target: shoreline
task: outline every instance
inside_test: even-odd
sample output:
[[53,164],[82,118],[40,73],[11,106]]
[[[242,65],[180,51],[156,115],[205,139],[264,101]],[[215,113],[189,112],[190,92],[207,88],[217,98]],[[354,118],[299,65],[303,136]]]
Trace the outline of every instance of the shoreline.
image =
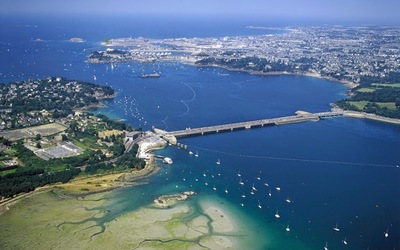
[[385,117],[369,113],[366,113],[357,111],[347,110],[343,110],[344,112],[344,117],[354,118],[361,119],[365,119],[377,121],[394,124],[399,125],[400,125],[400,119]]
[[199,67],[214,67],[224,69],[233,72],[239,72],[262,76],[275,76],[286,75],[301,76],[312,77],[326,80],[336,82],[342,84],[351,89],[352,89],[358,86],[358,84],[352,82],[341,80],[335,79],[333,78],[320,75],[321,74],[307,72],[301,73],[291,73],[283,71],[281,72],[263,72],[232,68],[225,66],[218,65],[214,64],[210,65],[199,65],[192,62],[182,60],[182,61],[179,62],[189,65]]
[[[31,192],[22,194],[7,200],[0,201],[0,216],[5,212],[9,210],[11,206],[24,199],[53,189],[65,193],[66,195],[77,196],[83,196],[107,192],[123,187],[135,186],[147,184],[140,181],[144,179],[156,174],[160,169],[154,158],[146,162],[145,168],[129,172],[121,173],[112,173],[100,175],[84,176],[76,178],[67,183],[61,184],[56,184],[40,187]],[[95,190],[82,191],[74,190],[74,188],[88,188],[88,185],[95,189]],[[71,187],[69,189],[65,187]]]

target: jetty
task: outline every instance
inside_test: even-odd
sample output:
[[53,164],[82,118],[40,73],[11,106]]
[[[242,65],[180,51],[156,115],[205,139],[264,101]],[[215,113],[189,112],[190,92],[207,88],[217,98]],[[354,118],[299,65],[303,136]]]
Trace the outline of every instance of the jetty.
[[248,129],[257,128],[268,126],[272,126],[288,124],[303,122],[314,121],[318,121],[323,118],[335,117],[339,116],[343,116],[345,112],[340,110],[336,110],[334,111],[315,113],[311,113],[303,111],[297,111],[295,115],[275,118],[271,118],[249,121],[233,123],[218,125],[195,128],[187,128],[183,130],[171,131],[164,131],[153,127],[153,130],[161,136],[169,141],[171,141],[167,139],[175,138],[173,141],[176,142],[176,138],[188,137],[189,136],[197,136],[214,133],[225,132]]

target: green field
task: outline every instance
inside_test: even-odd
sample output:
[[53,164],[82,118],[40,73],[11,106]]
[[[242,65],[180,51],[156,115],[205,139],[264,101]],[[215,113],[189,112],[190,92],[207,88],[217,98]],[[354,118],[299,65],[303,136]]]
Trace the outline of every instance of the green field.
[[396,103],[394,102],[377,102],[376,104],[381,107],[384,108],[391,109],[395,110],[396,108]]
[[349,103],[354,106],[359,110],[363,110],[365,106],[370,102],[366,101],[350,101]]
[[372,86],[379,87],[395,87],[400,88],[400,83],[388,84],[379,84],[375,83],[371,85],[374,85]]
[[370,93],[375,91],[377,89],[371,88],[361,88],[356,90],[357,92]]

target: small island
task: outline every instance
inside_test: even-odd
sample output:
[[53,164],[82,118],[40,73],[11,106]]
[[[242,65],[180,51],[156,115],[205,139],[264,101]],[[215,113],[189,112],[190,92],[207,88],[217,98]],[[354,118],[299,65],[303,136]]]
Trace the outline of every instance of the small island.
[[69,42],[77,43],[81,43],[86,41],[85,40],[81,38],[71,38],[70,37]]
[[154,200],[155,205],[158,207],[170,207],[178,203],[178,202],[187,200],[191,196],[195,195],[196,193],[193,191],[186,191],[179,194],[165,195],[161,196]]

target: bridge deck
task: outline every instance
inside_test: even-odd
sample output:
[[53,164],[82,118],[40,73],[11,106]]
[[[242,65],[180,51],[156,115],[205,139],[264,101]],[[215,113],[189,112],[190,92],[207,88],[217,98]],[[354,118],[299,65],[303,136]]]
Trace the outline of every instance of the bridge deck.
[[310,121],[317,121],[321,118],[331,117],[338,116],[342,116],[344,112],[338,111],[334,111],[330,112],[312,113],[302,115],[298,115],[267,119],[265,119],[250,121],[234,123],[219,125],[196,128],[167,132],[166,135],[171,136],[175,136],[176,138],[188,136],[198,135],[202,135],[208,133],[216,133],[224,131],[231,131],[245,129],[250,129],[256,127],[260,127],[272,125],[278,125]]

